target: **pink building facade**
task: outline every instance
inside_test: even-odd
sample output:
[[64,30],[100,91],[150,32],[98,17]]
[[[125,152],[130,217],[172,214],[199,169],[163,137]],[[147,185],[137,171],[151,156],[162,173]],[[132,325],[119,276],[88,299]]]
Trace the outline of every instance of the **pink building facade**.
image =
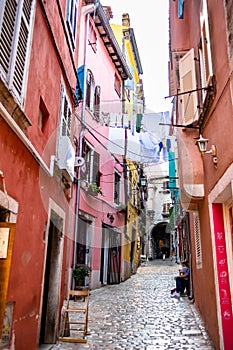
[[[105,284],[120,283],[122,271],[121,261],[122,257],[122,236],[124,231],[125,219],[124,213],[119,210],[120,204],[124,202],[124,170],[123,157],[111,154],[108,150],[108,131],[114,117],[122,120],[123,81],[130,77],[132,78],[124,57],[109,24],[108,12],[105,12],[100,4],[93,13],[93,5],[89,4],[86,8],[88,12],[83,12],[81,20],[81,34],[79,62],[80,81],[83,88],[84,99],[76,110],[78,123],[82,127],[77,129],[77,137],[79,141],[79,156],[84,160],[84,165],[78,168],[77,199],[79,210],[77,214],[79,222],[76,228],[77,249],[76,263],[88,264],[92,269],[91,277],[87,282],[91,288],[97,288]],[[97,195],[90,190],[90,184],[95,184],[102,190]]]
[[[191,257],[193,292],[193,298],[206,324],[206,328],[210,335],[216,349],[232,349],[233,309],[233,273],[232,208],[232,181],[233,175],[232,168],[233,154],[231,148],[232,112],[232,25],[231,21],[232,13],[232,2],[222,1],[170,1],[170,58],[170,93],[174,100],[174,110],[173,119],[179,146],[179,173],[181,202],[183,207],[189,215],[190,223],[189,227],[191,240]],[[199,150],[197,143],[209,141],[206,149]]]

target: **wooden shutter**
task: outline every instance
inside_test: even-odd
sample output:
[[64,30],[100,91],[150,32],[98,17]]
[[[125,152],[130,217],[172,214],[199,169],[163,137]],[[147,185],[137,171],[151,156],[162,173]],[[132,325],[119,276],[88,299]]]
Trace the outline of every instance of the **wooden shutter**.
[[15,66],[13,78],[13,85],[17,92],[20,97],[22,89],[23,84],[25,65],[27,55],[28,47],[28,41],[30,29],[30,22],[31,8],[32,0],[24,0],[23,5],[21,18],[19,30],[17,47],[16,52],[15,62]]
[[[12,0],[10,1],[6,1],[5,4],[1,29],[0,45],[2,49],[0,55],[0,64],[2,68],[9,86],[20,100],[22,100],[22,94],[23,86],[26,74],[27,64],[26,66],[27,61],[29,42],[29,38],[32,15],[32,6],[33,0],[28,0],[20,1]],[[1,1],[1,8],[3,5],[4,1]]]
[[[194,50],[192,49],[181,58],[179,62],[180,84],[181,93],[183,93],[191,90],[195,90],[197,87],[196,80],[195,65],[194,54]],[[180,104],[179,104],[181,112],[182,118],[182,122],[184,125],[188,125],[192,123],[198,119],[198,107],[197,109],[198,104],[197,91],[190,93],[186,93],[180,96]]]
[[209,22],[208,17],[208,13],[206,0],[203,0],[203,6],[201,15],[200,19],[201,25],[201,48],[200,53],[202,57],[201,58],[202,66],[201,64],[202,82],[203,87],[207,87],[210,83],[212,80],[213,73],[212,62],[211,50],[210,39]]
[[10,68],[10,61],[12,49],[14,32],[16,15],[17,11],[17,4],[15,0],[11,0],[13,1],[6,1],[5,4],[5,8],[4,5],[4,1],[1,1],[0,7],[0,11],[3,13],[3,17],[1,26],[0,41],[0,48],[1,46],[0,55],[0,63],[1,69],[2,69],[5,76],[7,76]]

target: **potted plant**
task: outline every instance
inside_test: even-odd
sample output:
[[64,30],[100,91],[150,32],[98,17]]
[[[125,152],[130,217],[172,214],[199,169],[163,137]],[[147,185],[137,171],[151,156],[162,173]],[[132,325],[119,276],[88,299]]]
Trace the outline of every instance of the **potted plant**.
[[101,187],[100,187],[95,183],[88,183],[87,186],[88,190],[89,188],[89,192],[90,192],[94,195],[101,194],[103,197],[103,193]]
[[77,287],[85,286],[85,277],[89,277],[90,274],[92,270],[91,268],[84,264],[76,264],[72,274],[75,281],[76,288]]

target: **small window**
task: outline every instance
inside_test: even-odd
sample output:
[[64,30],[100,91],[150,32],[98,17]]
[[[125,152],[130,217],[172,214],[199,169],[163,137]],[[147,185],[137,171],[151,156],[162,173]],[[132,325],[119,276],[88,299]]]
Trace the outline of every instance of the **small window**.
[[93,114],[94,112],[94,107],[95,89],[95,83],[93,75],[91,71],[89,70],[87,70],[87,77],[86,84],[87,82],[86,91],[86,107],[88,107]]
[[121,81],[117,75],[115,74],[114,86],[115,90],[120,98],[121,95]]
[[121,177],[115,170],[114,175],[114,203],[116,204],[120,204],[121,196],[121,191],[120,193],[121,185],[120,187],[121,183]]
[[85,160],[85,165],[86,166],[81,169],[82,173],[81,177],[89,183],[94,183],[98,186],[100,186],[100,182],[101,174],[99,170],[100,164],[100,155],[96,152],[94,150],[92,146],[84,139],[83,142],[83,150],[82,155]]
[[47,130],[49,115],[49,113],[42,98],[40,97],[39,111],[38,116],[38,126],[41,131],[45,134]]
[[100,93],[101,89],[100,86],[96,86],[95,90],[94,103],[94,115],[97,120],[99,120],[100,116]]
[[78,8],[78,0],[68,0],[67,3],[67,14],[66,19],[68,27],[68,28],[73,45],[75,45],[76,33],[77,24]]

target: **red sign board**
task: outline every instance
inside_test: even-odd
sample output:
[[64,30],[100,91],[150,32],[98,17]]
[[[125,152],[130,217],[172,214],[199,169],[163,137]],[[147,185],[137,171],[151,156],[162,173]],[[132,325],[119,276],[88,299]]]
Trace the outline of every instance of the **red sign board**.
[[222,327],[224,347],[224,350],[232,350],[233,342],[232,334],[233,330],[233,324],[232,305],[230,289],[229,273],[227,260],[227,256],[225,234],[223,211],[222,204],[213,204],[212,208],[213,208],[214,233],[215,241],[216,258],[218,278],[219,293]]

